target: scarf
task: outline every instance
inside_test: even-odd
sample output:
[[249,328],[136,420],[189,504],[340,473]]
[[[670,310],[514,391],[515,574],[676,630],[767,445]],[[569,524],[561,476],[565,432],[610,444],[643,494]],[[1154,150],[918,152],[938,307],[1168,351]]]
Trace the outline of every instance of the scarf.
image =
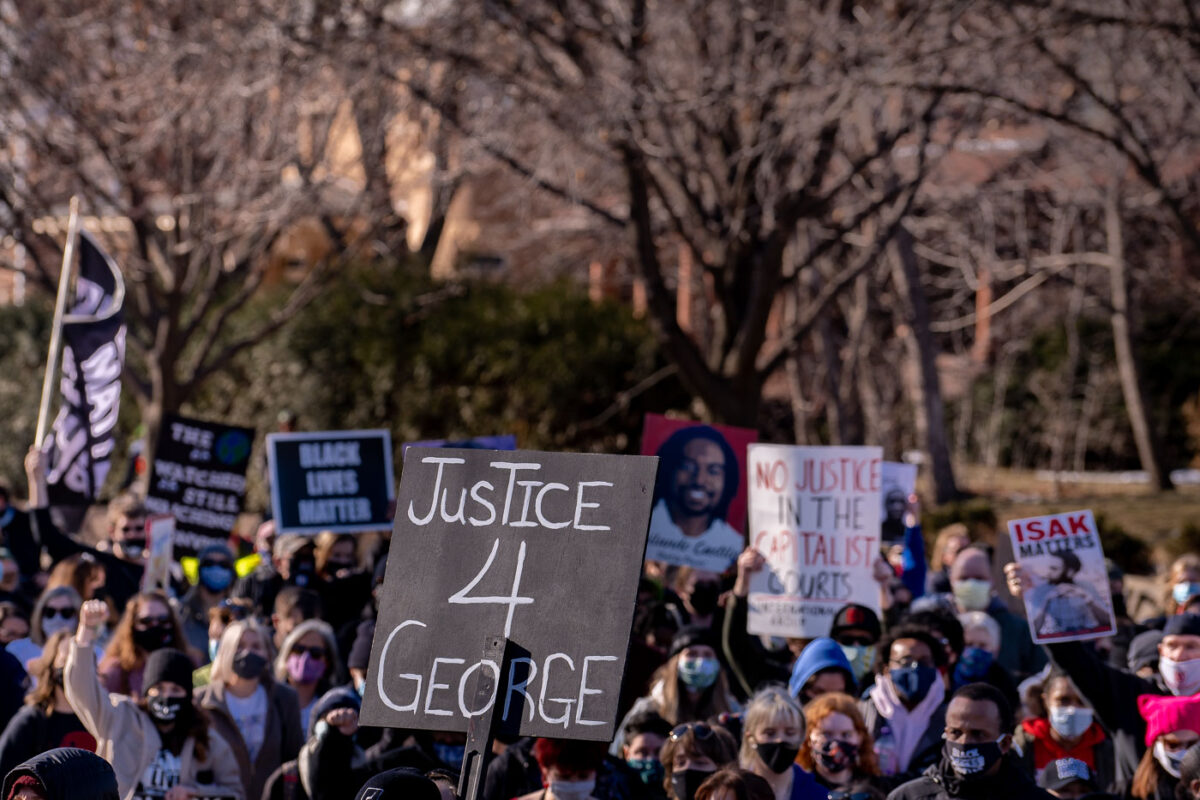
[[1044,718],[1035,718],[1021,722],[1023,730],[1033,738],[1033,746],[1034,768],[1039,771],[1052,761],[1065,758],[1077,759],[1086,763],[1089,769],[1095,770],[1094,747],[1106,739],[1106,735],[1098,723],[1094,721],[1081,737],[1073,749],[1068,749],[1052,737],[1050,722]]
[[941,679],[935,680],[924,698],[911,711],[901,702],[889,677],[885,676],[870,689],[870,696],[880,716],[888,720],[895,746],[894,763],[882,765],[885,774],[894,775],[907,771],[917,746],[929,726],[930,720],[945,698],[945,685]]

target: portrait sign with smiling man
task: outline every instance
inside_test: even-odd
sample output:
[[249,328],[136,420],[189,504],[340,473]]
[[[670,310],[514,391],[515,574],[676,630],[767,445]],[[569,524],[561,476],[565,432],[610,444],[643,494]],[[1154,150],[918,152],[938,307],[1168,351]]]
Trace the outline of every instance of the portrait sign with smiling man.
[[730,566],[744,547],[746,500],[745,477],[746,447],[757,440],[756,430],[705,425],[690,421],[670,419],[657,415],[646,415],[641,454],[660,457],[646,559],[720,573]]

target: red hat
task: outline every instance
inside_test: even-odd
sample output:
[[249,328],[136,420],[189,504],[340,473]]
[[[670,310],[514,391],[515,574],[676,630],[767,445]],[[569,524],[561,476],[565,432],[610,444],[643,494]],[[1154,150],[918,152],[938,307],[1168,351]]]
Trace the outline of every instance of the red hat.
[[45,788],[39,780],[34,776],[29,774],[25,774],[20,776],[12,783],[7,800],[12,800],[19,792],[22,787],[29,787],[36,790],[40,794],[44,796],[45,792]]
[[1200,696],[1177,697],[1173,696],[1142,695],[1137,698],[1139,710],[1147,725],[1145,743],[1147,747],[1152,747],[1159,736],[1182,730],[1190,730],[1200,733]]

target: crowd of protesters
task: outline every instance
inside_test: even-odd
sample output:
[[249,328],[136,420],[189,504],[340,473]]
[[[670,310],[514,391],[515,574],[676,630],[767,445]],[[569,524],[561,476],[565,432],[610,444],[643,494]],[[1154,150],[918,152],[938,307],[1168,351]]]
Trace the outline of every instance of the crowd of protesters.
[[[1188,556],[1171,565],[1162,616],[1134,621],[1125,611],[1119,570],[1111,570],[1118,634],[1106,640],[1035,646],[1027,623],[1008,603],[1032,587],[1017,564],[996,564],[991,549],[959,524],[938,532],[928,563],[912,497],[898,542],[881,552],[875,570],[882,614],[855,602],[838,609],[826,638],[777,640],[747,633],[748,586],[764,558],[748,548],[725,575],[650,563],[641,582],[616,736],[611,743],[498,737],[484,767],[485,800],[884,800],[1117,797],[1157,800],[1200,798],[1200,614],[1200,557]],[[358,724],[389,537],[275,535],[271,521],[260,525],[249,555],[222,543],[202,549],[163,592],[140,590],[147,552],[145,507],[126,494],[108,504],[105,536],[90,545],[56,527],[47,505],[43,459],[33,450],[27,459],[29,510],[18,510],[0,490],[0,770],[3,798],[330,800],[337,798],[454,798],[465,751],[466,734],[369,728]]]

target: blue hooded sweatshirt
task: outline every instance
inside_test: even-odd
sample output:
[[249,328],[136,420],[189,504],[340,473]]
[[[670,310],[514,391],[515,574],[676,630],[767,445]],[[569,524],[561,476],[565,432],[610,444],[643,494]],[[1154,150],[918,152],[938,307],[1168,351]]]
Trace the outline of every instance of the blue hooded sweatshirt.
[[851,665],[838,643],[829,637],[822,637],[812,640],[802,651],[793,668],[788,687],[792,696],[798,697],[805,684],[820,671],[833,668],[842,670],[846,677],[846,692],[852,696],[856,695],[856,686]]

